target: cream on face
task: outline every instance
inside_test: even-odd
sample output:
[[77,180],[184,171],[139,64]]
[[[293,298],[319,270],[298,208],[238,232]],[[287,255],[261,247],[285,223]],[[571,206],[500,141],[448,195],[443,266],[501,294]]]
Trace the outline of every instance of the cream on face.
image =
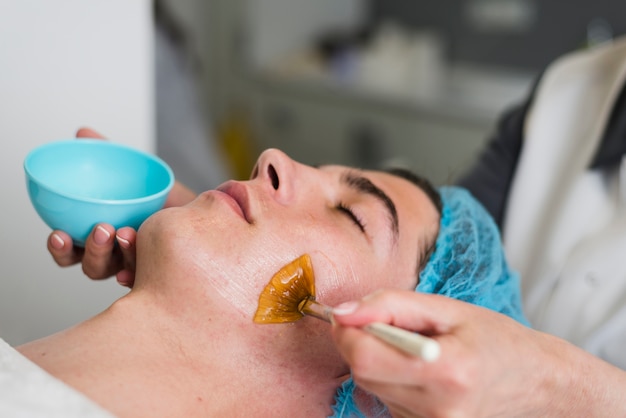
[[253,317],[259,296],[266,282],[271,279],[271,275],[265,274],[265,272],[276,270],[282,265],[284,258],[263,249],[268,248],[276,248],[277,242],[275,237],[266,236],[262,239],[262,243],[258,248],[252,249],[246,256],[245,263],[237,263],[236,266],[225,264],[223,260],[213,254],[207,254],[196,261],[199,268],[210,285],[211,289],[225,301],[246,317]]
[[[295,255],[287,261],[284,256],[269,255],[255,250],[245,266],[241,266],[237,270],[237,279],[232,279],[233,272],[230,266],[226,267],[214,257],[204,257],[197,260],[197,267],[203,272],[212,290],[231,306],[246,317],[253,317],[256,310],[260,294],[276,272],[299,256]],[[316,287],[316,298],[320,301],[336,301],[336,295],[341,293],[347,284],[357,283],[357,276],[352,267],[352,261],[348,259],[341,260],[344,265],[343,273],[340,273],[338,267],[329,256],[320,251],[312,251],[310,254],[312,258],[315,276],[315,282],[323,285]],[[274,240],[270,238],[265,241],[269,244]],[[269,276],[263,272],[273,271]]]

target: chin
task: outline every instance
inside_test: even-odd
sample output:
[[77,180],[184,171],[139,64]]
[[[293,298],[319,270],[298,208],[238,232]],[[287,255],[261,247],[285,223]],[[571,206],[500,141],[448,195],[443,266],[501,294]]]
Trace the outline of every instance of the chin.
[[163,253],[168,254],[168,258],[178,257],[178,253],[184,253],[195,247],[193,241],[189,236],[189,228],[185,226],[190,224],[181,216],[182,212],[179,208],[169,208],[157,212],[148,218],[140,227],[137,234],[137,249],[149,253],[145,256],[153,258],[155,257],[153,253]]

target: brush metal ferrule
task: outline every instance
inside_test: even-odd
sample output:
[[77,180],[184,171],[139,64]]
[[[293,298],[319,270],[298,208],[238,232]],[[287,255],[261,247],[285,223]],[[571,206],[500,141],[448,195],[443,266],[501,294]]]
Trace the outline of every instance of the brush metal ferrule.
[[317,302],[310,297],[300,302],[298,306],[298,310],[302,313],[306,315],[312,316],[330,323],[332,314],[332,308],[329,306],[321,304]]

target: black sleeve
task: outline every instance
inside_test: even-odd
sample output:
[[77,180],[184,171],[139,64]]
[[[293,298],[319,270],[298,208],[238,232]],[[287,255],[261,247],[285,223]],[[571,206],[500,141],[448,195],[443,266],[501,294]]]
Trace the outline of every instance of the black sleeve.
[[524,104],[506,112],[499,121],[495,132],[470,169],[458,179],[457,184],[468,189],[483,205],[492,216],[500,229],[502,228],[503,217],[508,193],[521,151],[524,122],[533,95]]
[[626,83],[623,87],[613,106],[611,114],[604,131],[602,140],[590,167],[592,169],[598,169],[608,167],[614,167],[620,164],[624,155],[626,154]]

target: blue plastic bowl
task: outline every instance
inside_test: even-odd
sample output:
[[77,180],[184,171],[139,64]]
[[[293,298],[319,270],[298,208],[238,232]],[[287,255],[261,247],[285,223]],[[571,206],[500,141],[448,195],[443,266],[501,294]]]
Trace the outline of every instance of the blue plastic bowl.
[[174,184],[174,176],[170,167],[158,157],[126,146],[96,139],[72,139],[51,142],[32,150],[26,157],[24,163],[28,193],[35,210],[49,227],[67,232],[78,246],[83,246],[88,235],[97,223],[106,222],[117,228],[128,226],[137,228],[152,214],[162,208],[169,192]]

